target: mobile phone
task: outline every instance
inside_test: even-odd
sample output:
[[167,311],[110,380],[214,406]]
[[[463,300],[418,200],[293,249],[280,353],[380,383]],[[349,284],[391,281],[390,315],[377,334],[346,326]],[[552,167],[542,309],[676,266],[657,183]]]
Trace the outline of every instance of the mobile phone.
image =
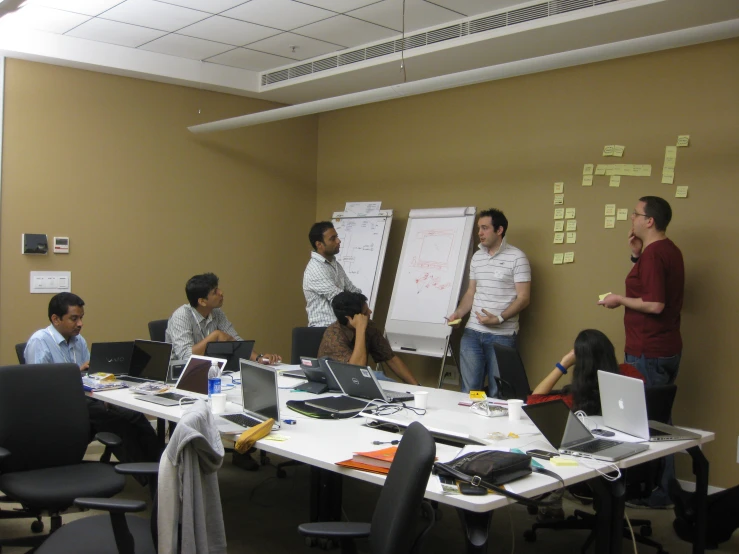
[[461,481],[457,481],[457,485],[461,494],[466,495],[488,495],[488,490],[483,486],[477,486]]
[[548,460],[554,457],[559,456],[559,453],[553,452],[537,449],[533,449],[525,452],[532,457],[544,459]]

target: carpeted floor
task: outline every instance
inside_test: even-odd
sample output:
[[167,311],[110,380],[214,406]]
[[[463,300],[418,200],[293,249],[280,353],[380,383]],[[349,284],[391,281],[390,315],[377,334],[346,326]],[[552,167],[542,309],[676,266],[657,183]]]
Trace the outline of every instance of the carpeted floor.
[[[298,524],[308,520],[309,479],[310,469],[306,466],[289,467],[287,479],[276,479],[274,467],[266,466],[255,472],[248,472],[231,465],[229,454],[219,474],[219,480],[230,554],[320,552],[321,550],[308,548],[296,530]],[[496,511],[493,516],[489,552],[500,553],[514,552],[524,554],[545,551],[552,554],[578,552],[587,535],[586,531],[538,531],[536,543],[525,542],[523,534],[535,520],[523,507],[516,505]],[[463,552],[462,530],[455,510],[442,506],[442,517],[429,534],[424,551],[428,554],[443,554]],[[345,479],[343,507],[345,518],[355,521],[370,521],[380,488],[354,479]],[[672,511],[638,510],[627,509],[627,514],[633,518],[650,518],[653,523],[653,538],[663,544],[670,554],[690,553],[691,545],[678,539],[671,526],[674,516]],[[29,534],[30,520],[0,520],[0,537],[22,536]],[[122,497],[147,499],[147,491],[130,478]],[[724,543],[718,553],[739,553],[739,533],[735,533],[731,541]],[[568,515],[575,509],[590,510],[580,504],[565,500],[565,510]],[[21,554],[29,549],[4,547],[3,554]],[[623,553],[634,552],[632,542],[624,540]],[[87,512],[65,516],[65,521],[91,514]],[[651,553],[654,549],[638,544],[638,552]],[[99,454],[99,450],[92,445],[87,455]],[[359,543],[359,551],[367,551],[366,545]],[[274,465],[282,460],[273,456],[271,461]],[[13,506],[2,504],[2,510]]]

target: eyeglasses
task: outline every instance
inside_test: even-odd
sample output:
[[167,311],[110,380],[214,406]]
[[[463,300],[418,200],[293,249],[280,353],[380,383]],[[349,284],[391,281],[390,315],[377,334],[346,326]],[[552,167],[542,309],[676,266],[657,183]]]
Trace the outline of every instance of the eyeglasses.
[[639,213],[635,211],[632,212],[632,217],[640,216],[647,217],[647,218],[651,217],[646,214],[642,213]]

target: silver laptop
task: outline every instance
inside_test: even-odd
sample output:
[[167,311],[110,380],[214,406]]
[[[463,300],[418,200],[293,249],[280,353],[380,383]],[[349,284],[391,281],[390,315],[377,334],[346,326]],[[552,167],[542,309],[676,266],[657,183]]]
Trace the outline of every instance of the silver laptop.
[[276,422],[272,429],[280,429],[280,407],[278,387],[278,373],[274,368],[241,358],[240,363],[243,410],[237,413],[223,414],[217,419],[219,431],[226,433],[240,433],[271,418]]
[[603,420],[603,425],[627,434],[651,441],[690,440],[701,438],[699,434],[666,424],[648,419],[644,383],[639,379],[598,370],[598,374]]
[[176,406],[180,404],[192,403],[197,399],[206,399],[208,391],[208,373],[211,366],[214,361],[222,371],[228,361],[223,359],[192,355],[188,361],[174,388],[177,392],[167,392],[155,395],[137,395],[137,399],[165,406]]
[[368,367],[338,362],[330,359],[326,361],[326,365],[344,394],[351,397],[370,400],[375,400],[379,399],[389,403],[409,401],[413,400],[413,395],[408,393],[385,390],[379,384],[373,371]]
[[574,415],[563,400],[558,400],[524,406],[523,409],[542,434],[559,453],[611,462],[616,461],[646,450],[650,447],[646,444],[638,444],[626,443],[594,437],[585,425]]

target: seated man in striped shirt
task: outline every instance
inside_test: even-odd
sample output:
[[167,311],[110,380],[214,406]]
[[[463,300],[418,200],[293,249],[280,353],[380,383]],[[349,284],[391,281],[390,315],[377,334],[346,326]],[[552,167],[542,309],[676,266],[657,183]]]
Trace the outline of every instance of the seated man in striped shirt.
[[[309,234],[309,240],[313,249],[310,259],[304,273],[303,288],[307,304],[306,309],[308,316],[308,325],[312,327],[327,327],[337,320],[331,305],[331,301],[341,292],[361,293],[362,291],[351,282],[340,263],[335,259],[335,255],[339,253],[341,242],[335,229],[331,222],[326,221],[313,224]],[[369,308],[365,305],[364,314],[368,315]]]
[[521,250],[508,244],[505,238],[508,222],[503,212],[495,209],[481,211],[478,221],[479,250],[473,255],[470,266],[469,285],[456,310],[448,316],[449,322],[462,318],[472,311],[463,334],[460,349],[460,371],[462,379],[462,391],[483,390],[486,375],[488,380],[487,393],[489,397],[497,397],[498,389],[495,379],[499,374],[493,343],[517,348],[518,314],[529,305],[531,273],[528,259]]
[[[189,302],[176,310],[169,320],[164,339],[173,345],[173,358],[181,360],[189,359],[192,354],[204,355],[208,342],[243,341],[221,309],[224,299],[223,292],[219,287],[218,277],[213,272],[191,277],[186,284],[186,295]],[[278,354],[256,354],[256,348],[251,355],[251,360],[267,364],[274,364],[282,361]]]

